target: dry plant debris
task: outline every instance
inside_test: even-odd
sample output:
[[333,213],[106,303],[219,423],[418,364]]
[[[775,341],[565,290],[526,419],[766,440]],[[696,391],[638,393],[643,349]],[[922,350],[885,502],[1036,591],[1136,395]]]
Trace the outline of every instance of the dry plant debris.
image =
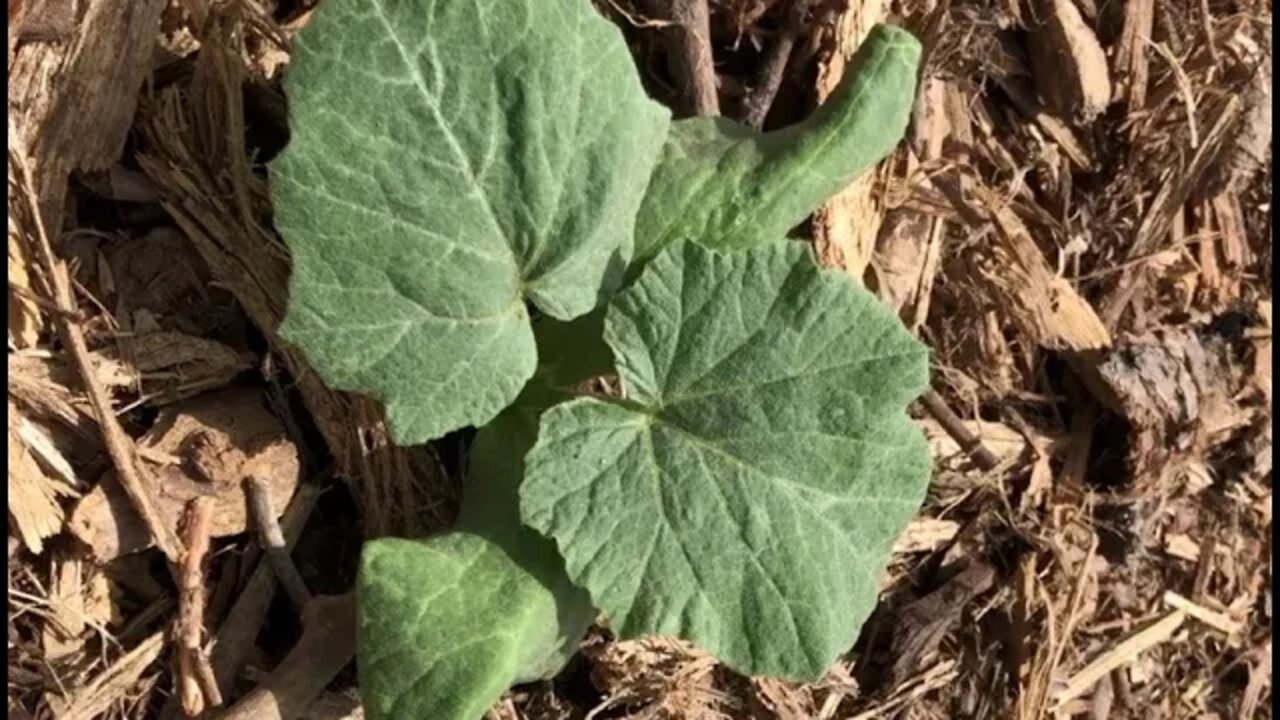
[[[244,391],[223,393],[164,408],[150,431],[138,440],[140,459],[156,482],[160,514],[176,532],[189,503],[201,497],[214,501],[207,531],[214,537],[242,534],[251,526],[241,479],[253,475],[272,485],[276,516],[282,512],[300,479],[300,459],[280,420],[269,413],[261,393]],[[148,548],[152,539],[136,514],[131,512],[113,476],[104,477],[75,507],[69,520],[69,529],[90,548],[101,563]]]
[[[1271,718],[1271,6],[1254,0],[1004,1],[601,0],[599,6],[623,27],[651,91],[691,114],[745,115],[770,127],[801,118],[826,99],[868,27],[888,18],[925,41],[927,63],[907,143],[796,230],[826,262],[866,281],[933,350],[934,390],[964,432],[921,414],[936,464],[928,503],[898,542],[877,615],[855,647],[818,684],[742,679],[695,650],[662,638],[617,643],[603,627],[591,632],[574,664],[555,681],[516,688],[489,715],[500,719],[651,718]],[[376,403],[326,389],[276,332],[286,304],[290,260],[274,233],[263,165],[284,143],[288,40],[315,7],[312,2],[86,3],[10,2],[9,66],[11,159],[9,209],[9,715],[70,719],[179,717],[171,656],[200,646],[231,717],[361,718],[344,647],[349,580],[336,561],[363,537],[428,532],[451,522],[467,444],[459,439],[411,449],[393,446]],[[319,597],[300,618],[278,594],[276,577],[246,516],[245,476],[265,482],[298,573]],[[201,577],[180,588],[150,536],[155,527],[175,534],[190,503],[212,508]],[[151,531],[121,489],[110,449],[134,454],[143,489],[156,497]],[[202,627],[171,633],[186,591],[204,600]],[[310,479],[329,466],[341,482],[322,488]],[[981,462],[965,438],[975,438],[994,462]],[[68,325],[83,339],[82,358],[73,353]]]

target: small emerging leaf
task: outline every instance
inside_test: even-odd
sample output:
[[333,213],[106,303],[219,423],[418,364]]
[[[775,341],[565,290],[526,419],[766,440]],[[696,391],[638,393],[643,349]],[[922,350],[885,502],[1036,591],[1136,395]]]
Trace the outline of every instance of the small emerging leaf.
[[486,423],[511,402],[534,372],[537,358],[525,300],[556,318],[569,319],[590,311],[613,290],[631,253],[635,214],[669,124],[667,111],[646,97],[619,30],[596,12],[589,0],[326,0],[296,41],[286,81],[292,140],[271,168],[276,223],[293,255],[289,313],[281,332],[304,349],[311,364],[334,387],[370,394],[386,402],[391,429],[399,443],[420,443],[461,427]]
[[605,325],[628,399],[622,403],[584,397],[546,411],[521,490],[521,511],[526,523],[557,541],[572,579],[588,590],[620,635],[674,634],[698,644],[740,672],[814,680],[851,644],[877,598],[877,578],[894,540],[921,504],[931,467],[926,443],[904,409],[925,388],[927,351],[882,304],[842,273],[819,269],[798,243],[778,242],[727,256],[687,242],[672,247],[651,262],[634,286],[614,298]]
[[458,530],[425,540],[379,539],[364,545],[359,583],[359,664],[363,704],[371,720],[477,720],[510,686],[555,675],[573,654],[594,613],[587,594],[570,583],[553,543],[519,524],[516,490],[523,472],[523,458],[535,437],[538,411],[517,407],[505,412],[477,435]]
[[674,122],[638,216],[636,230],[636,259],[643,262],[677,240],[691,240],[712,248],[736,250],[779,239],[825,201],[890,152],[903,136],[914,100],[921,47],[909,32],[880,24],[873,28],[854,56],[840,85],[824,104],[802,123],[764,134],[725,118],[696,118]]

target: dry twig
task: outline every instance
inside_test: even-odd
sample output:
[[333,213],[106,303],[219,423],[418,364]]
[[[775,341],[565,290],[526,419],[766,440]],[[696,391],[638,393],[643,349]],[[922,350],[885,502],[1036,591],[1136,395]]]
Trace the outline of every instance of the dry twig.
[[257,476],[249,476],[245,482],[251,510],[261,543],[269,563],[289,598],[296,608],[303,609],[312,597],[290,555],[282,529],[273,509],[270,485]]
[[[665,3],[660,0],[648,0],[648,12],[657,16],[670,16],[670,23],[664,25],[668,41],[668,56],[682,94],[681,110],[697,116],[718,116],[720,112],[716,77],[710,39],[710,26],[707,0],[669,0]],[[664,4],[670,4],[669,13],[663,11]]]
[[222,705],[222,699],[208,657],[203,648],[203,634],[205,601],[203,563],[210,547],[210,527],[214,506],[212,498],[199,497],[189,502],[184,529],[186,550],[181,568],[178,620],[177,662],[176,683],[184,712],[191,717],[197,716],[208,707]]
[[136,448],[116,418],[113,406],[93,367],[83,329],[73,319],[77,312],[68,269],[55,253],[45,227],[35,191],[36,185],[26,158],[20,152],[10,148],[10,163],[21,175],[18,191],[26,197],[29,214],[37,235],[37,251],[45,270],[45,275],[53,285],[50,293],[62,311],[58,316],[60,329],[65,343],[72,355],[94,410],[107,449],[122,485],[159,547],[172,564],[179,563],[183,555],[183,546],[175,531],[158,511],[158,503],[152,488],[142,477],[136,458]]
[[818,0],[797,0],[793,3],[785,26],[765,56],[752,89],[743,102],[743,122],[756,129],[762,128],[780,88],[783,77],[796,43],[804,31],[811,13],[818,4]]
[[930,388],[920,397],[920,402],[925,408],[970,457],[983,472],[994,470],[999,464],[999,460],[982,442],[980,438],[970,431],[936,391]]

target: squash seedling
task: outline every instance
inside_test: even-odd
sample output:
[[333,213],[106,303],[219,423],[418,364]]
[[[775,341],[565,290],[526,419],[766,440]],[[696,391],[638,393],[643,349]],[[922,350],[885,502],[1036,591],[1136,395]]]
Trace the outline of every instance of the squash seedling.
[[[298,38],[286,80],[292,139],[270,168],[278,228],[294,254],[288,317],[282,330],[330,385],[381,399],[398,443],[422,443],[467,426],[477,426],[458,527],[426,539],[381,539],[366,544],[358,583],[360,689],[370,718],[478,718],[509,686],[559,672],[599,610],[618,635],[675,634],[743,673],[815,680],[853,641],[876,601],[877,579],[894,540],[922,502],[931,466],[927,447],[905,410],[927,385],[927,352],[889,311],[845,274],[819,268],[805,248],[784,235],[823,201],[893,149],[904,132],[915,89],[920,46],[907,32],[882,25],[872,30],[831,99],[800,125],[762,134],[725,119],[676,120],[645,95],[621,33],[585,0],[326,0]],[[577,396],[581,379],[617,373],[622,397]]]

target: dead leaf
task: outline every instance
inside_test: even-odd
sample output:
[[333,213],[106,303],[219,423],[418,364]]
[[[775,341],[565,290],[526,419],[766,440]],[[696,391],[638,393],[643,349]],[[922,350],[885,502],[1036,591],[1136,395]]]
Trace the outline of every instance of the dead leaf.
[[[139,468],[156,482],[160,512],[176,531],[187,503],[197,496],[212,496],[216,504],[210,533],[214,538],[243,533],[249,525],[241,480],[252,473],[269,483],[276,513],[283,512],[299,482],[300,464],[298,452],[279,420],[266,411],[261,393],[250,391],[234,391],[201,397],[165,408],[155,426],[139,440]],[[107,473],[95,488],[78,503],[71,516],[70,530],[93,549],[100,563],[151,547],[152,538],[112,473]]]

